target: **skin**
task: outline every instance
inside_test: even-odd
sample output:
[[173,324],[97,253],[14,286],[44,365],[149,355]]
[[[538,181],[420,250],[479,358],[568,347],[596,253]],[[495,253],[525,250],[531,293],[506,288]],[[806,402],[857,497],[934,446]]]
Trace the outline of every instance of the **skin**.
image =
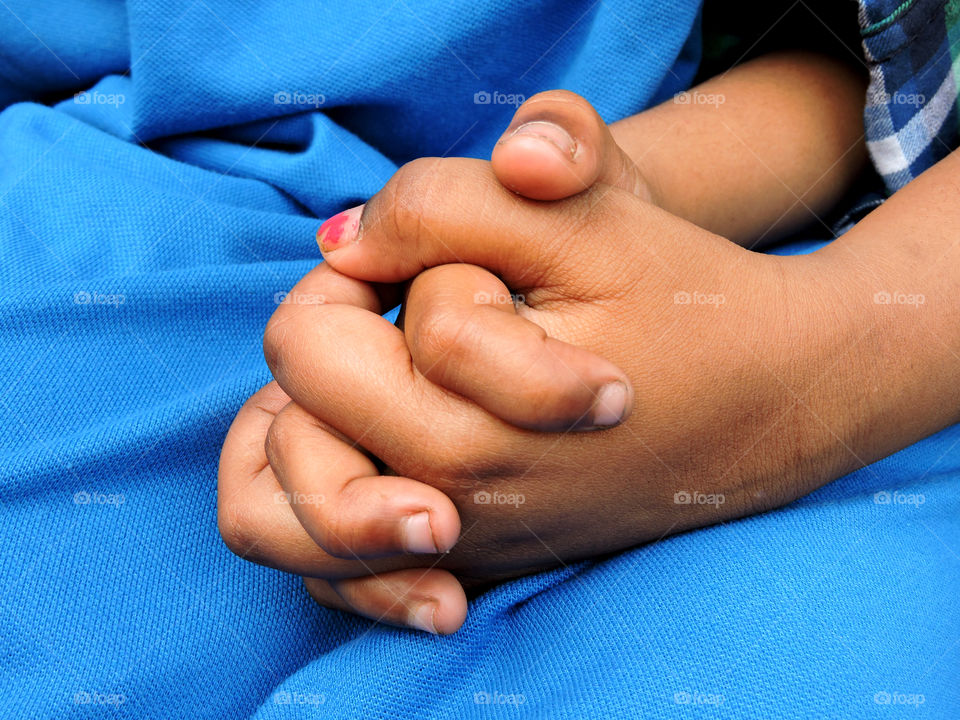
[[[750,87],[764,97],[778,88],[752,77],[747,66],[711,87],[740,98],[718,107],[737,111],[707,133],[707,119],[676,120],[683,107],[699,115],[701,105],[663,106],[607,130],[583,101],[564,93],[539,95],[518,111],[520,123],[548,120],[568,129],[581,154],[566,152],[554,142],[514,136],[497,146],[492,165],[470,160],[425,160],[406,165],[362,211],[359,239],[341,244],[292,291],[326,296],[325,304],[281,306],[264,335],[266,356],[276,378],[242,408],[225,442],[220,469],[219,524],[228,546],[243,557],[305,576],[306,587],[321,604],[444,634],[458,629],[467,612],[462,584],[480,584],[652,540],[668,534],[776,507],[956,421],[959,330],[949,299],[957,288],[950,196],[960,162],[952,156],[896,196],[844,237],[814,255],[783,259],[742,250],[773,227],[783,232],[827,208],[863,163],[857,112],[836,110],[826,121],[850,120],[846,137],[834,128],[812,171],[808,143],[790,161],[772,128],[813,140],[822,110],[804,93],[847,92],[852,107],[862,88],[855,76],[807,55],[774,59],[814,78],[771,105],[786,109],[778,125],[745,111]],[[549,434],[529,428],[556,429],[556,413],[589,415],[601,383],[620,376],[629,383],[631,414],[619,427],[601,432]],[[438,554],[406,553],[406,519],[425,511]],[[570,356],[572,375],[555,375],[557,352],[546,352],[546,337],[587,354]],[[695,165],[654,162],[673,155],[648,140],[659,128]],[[409,280],[402,331],[377,316],[395,302]],[[878,294],[900,289],[926,297],[924,307],[874,301]],[[731,135],[758,140],[755,153],[716,151]],[[323,502],[275,503],[281,489],[295,497],[322,494]],[[768,173],[766,192],[734,205],[737,193],[762,187],[762,171]],[[696,491],[714,503],[676,503],[677,493]],[[513,503],[477,502],[477,491],[513,498]],[[524,305],[496,301],[511,291],[525,295]],[[503,418],[508,399],[527,411]],[[516,373],[516,354],[526,352],[527,370]],[[515,192],[540,196],[557,202],[530,202]],[[762,80],[772,67],[754,63]],[[903,358],[904,343],[921,351]]]

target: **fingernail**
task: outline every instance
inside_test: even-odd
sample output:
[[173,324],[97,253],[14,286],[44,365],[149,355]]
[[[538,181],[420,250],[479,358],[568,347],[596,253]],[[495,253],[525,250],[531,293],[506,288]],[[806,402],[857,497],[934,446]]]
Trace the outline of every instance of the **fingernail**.
[[414,608],[408,619],[409,625],[418,629],[434,634],[438,634],[435,624],[435,616],[437,607],[434,602],[428,601],[422,603]]
[[429,511],[424,511],[405,517],[402,533],[404,551],[412,553],[438,553],[430,524]]
[[355,241],[359,234],[359,222],[364,206],[360,205],[342,212],[330,218],[321,225],[317,232],[316,239],[321,251],[325,253],[335,250]]
[[605,384],[601,389],[594,407],[594,413],[593,422],[595,427],[607,427],[618,425],[622,420],[626,412],[629,393],[626,385],[621,380]]
[[549,142],[572,160],[575,156],[577,149],[577,144],[567,131],[560,126],[551,122],[541,121],[532,121],[519,126],[507,139],[519,136],[537,138]]

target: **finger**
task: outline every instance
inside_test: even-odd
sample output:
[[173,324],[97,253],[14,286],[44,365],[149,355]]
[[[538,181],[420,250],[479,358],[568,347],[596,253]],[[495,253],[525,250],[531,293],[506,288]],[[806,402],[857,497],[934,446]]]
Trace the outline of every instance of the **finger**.
[[410,569],[396,571],[365,578],[353,578],[330,582],[312,578],[304,578],[304,585],[313,598],[322,605],[352,612],[379,622],[418,629],[437,634],[451,634],[461,627],[467,614],[467,601],[463,588],[453,575],[442,569]]
[[[282,323],[269,322],[264,341],[265,355],[278,383],[300,407],[347,437],[392,468],[403,468],[400,474],[437,484],[423,474],[430,471],[441,475],[439,465],[460,457],[447,449],[455,446],[462,454],[471,449],[494,456],[514,437],[503,432],[503,423],[470,402],[435,385],[414,369],[403,332],[382,317],[354,306],[329,304],[305,307]],[[451,488],[445,484],[436,486],[448,495]],[[470,448],[461,447],[465,436],[470,439]],[[458,463],[451,471],[463,467]]]
[[288,292],[283,294],[276,313],[283,317],[290,314],[296,314],[301,307],[328,304],[348,304],[381,314],[401,303],[403,289],[394,284],[382,284],[365,282],[340,273],[328,263],[320,263],[300,279],[296,285]]
[[537,200],[557,200],[579,193],[598,182],[615,186],[648,200],[649,195],[638,168],[615,141],[606,124],[589,102],[577,94],[563,90],[552,90],[535,95],[518,108],[511,123],[494,148],[491,160],[494,173],[505,187],[525,197]]
[[335,558],[318,546],[302,526],[267,460],[264,440],[275,417],[291,400],[275,382],[267,385],[250,398],[240,411],[230,428],[221,453],[218,477],[218,527],[224,541],[232,552],[246,560],[296,574],[332,578],[353,577],[413,567],[424,561],[413,556],[366,560]]
[[[466,613],[466,601],[459,583],[448,572],[437,569],[396,569],[400,563],[413,563],[413,558],[373,561],[369,564],[332,558],[318,547],[299,524],[288,503],[276,501],[277,496],[283,494],[267,463],[263,439],[275,415],[290,401],[275,383],[270,383],[253,396],[239,413],[228,434],[221,457],[218,487],[218,522],[225,541],[240,557],[298,574],[332,578],[343,595],[336,593],[328,580],[310,577],[304,582],[320,604],[350,612],[361,612],[367,616],[402,625],[406,624],[433,632],[447,633],[455,631],[462,623]],[[369,574],[376,570],[383,572],[382,578]]]
[[332,434],[324,424],[292,402],[277,414],[267,434],[266,455],[292,509],[311,538],[332,556],[344,558],[374,557],[407,553],[440,553],[450,551],[461,531],[459,516],[451,500],[437,489],[412,479],[393,476],[381,477],[372,461],[357,448]]
[[581,348],[547,336],[543,328],[518,314],[513,296],[496,276],[473,265],[444,265],[424,271],[411,284],[405,304],[404,331],[414,364],[430,381],[465,396],[498,417],[520,427],[542,431],[589,430],[621,424],[629,415],[633,405],[632,386],[625,374],[613,364]]
[[[428,267],[455,262],[474,264],[491,270],[516,290],[547,285],[566,288],[574,281],[568,269],[573,262],[578,269],[577,278],[594,278],[608,274],[611,257],[622,264],[626,258],[642,259],[643,249],[661,243],[660,238],[639,238],[624,230],[658,220],[655,207],[616,187],[597,185],[585,192],[555,203],[539,203],[519,198],[501,185],[487,162],[461,158],[427,159],[407,163],[370,202],[329,219],[318,231],[318,242],[327,262],[343,274],[371,282],[401,282],[412,278]],[[597,291],[596,283],[586,286],[585,292]]]

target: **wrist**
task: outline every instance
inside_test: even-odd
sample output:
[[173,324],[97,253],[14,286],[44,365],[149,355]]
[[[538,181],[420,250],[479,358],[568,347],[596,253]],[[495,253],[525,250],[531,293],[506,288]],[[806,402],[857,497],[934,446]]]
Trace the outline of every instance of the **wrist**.
[[[873,254],[865,247],[854,250],[841,241],[808,256],[782,258],[790,289],[792,320],[780,340],[789,351],[780,355],[778,377],[790,390],[782,396],[785,432],[775,434],[771,469],[795,467],[791,482],[798,483],[804,493],[897,451],[959,420],[960,401],[960,362],[952,349],[958,346],[955,321],[942,328],[946,307],[938,307],[935,291],[925,287],[907,265],[885,251]],[[842,240],[856,241],[856,235]]]

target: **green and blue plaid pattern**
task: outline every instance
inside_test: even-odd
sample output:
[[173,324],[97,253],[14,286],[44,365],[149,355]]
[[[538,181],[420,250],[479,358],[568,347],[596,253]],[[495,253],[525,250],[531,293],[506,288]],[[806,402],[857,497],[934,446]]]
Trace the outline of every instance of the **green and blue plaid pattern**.
[[869,152],[889,191],[894,192],[951,152],[959,144],[958,82],[960,78],[960,0],[859,0],[859,15],[863,45],[870,71],[870,81],[865,112],[865,125]]

